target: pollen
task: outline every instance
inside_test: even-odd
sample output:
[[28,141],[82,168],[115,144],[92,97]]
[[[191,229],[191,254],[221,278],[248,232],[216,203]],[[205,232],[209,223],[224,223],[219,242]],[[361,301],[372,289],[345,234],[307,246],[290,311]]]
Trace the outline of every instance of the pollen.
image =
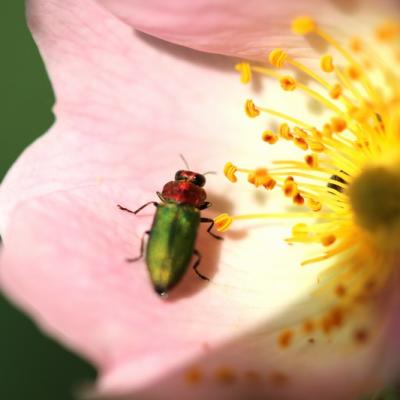
[[316,200],[312,198],[308,198],[307,201],[307,206],[313,211],[317,212],[321,210],[322,206],[321,202]]
[[[397,40],[400,36],[400,24],[392,21],[381,24],[375,31],[376,40],[370,42],[365,38],[351,37],[343,45],[309,17],[305,16],[293,20],[292,31],[299,35],[312,35],[326,42],[328,54],[321,57],[319,66],[316,71],[279,47],[268,54],[269,67],[248,62],[238,64],[237,69],[244,84],[254,74],[273,81],[290,96],[304,96],[318,103],[322,111],[313,115],[313,120],[270,107],[258,100],[256,106],[252,100],[246,100],[245,109],[248,117],[270,120],[277,124],[261,132],[262,140],[272,146],[286,146],[294,156],[284,160],[265,156],[265,165],[240,167],[227,163],[223,171],[227,179],[240,185],[246,180],[254,187],[261,186],[274,192],[281,199],[284,212],[268,212],[234,215],[222,214],[214,220],[218,231],[232,229],[243,220],[285,221],[289,224],[286,244],[301,246],[312,255],[298,260],[298,267],[320,265],[322,269],[317,278],[317,286],[310,295],[328,301],[329,306],[316,315],[309,315],[302,321],[278,333],[276,339],[277,346],[283,350],[291,346],[300,339],[307,343],[315,342],[321,336],[326,339],[349,323],[359,309],[373,304],[378,294],[396,284],[396,261],[400,256],[398,241],[400,233],[400,77],[396,67],[400,61],[400,52]],[[367,342],[372,333],[368,328],[361,328],[346,331],[350,341],[359,345]],[[284,67],[293,71],[283,74],[279,70]],[[384,44],[387,51],[380,53]],[[300,207],[289,207],[292,203]]]
[[289,330],[286,330],[282,332],[278,338],[278,343],[280,347],[286,348],[290,346],[292,342],[294,334],[293,331]]
[[241,62],[241,63],[236,64],[235,68],[240,74],[240,79],[241,83],[246,84],[247,84],[251,81],[252,77],[252,73],[251,69],[250,64],[245,62]]
[[321,242],[323,245],[323,246],[327,247],[335,243],[336,239],[335,235],[331,234],[324,236],[321,238]]
[[286,140],[291,140],[293,139],[293,135],[290,131],[289,125],[286,123],[284,123],[280,125],[279,129],[279,133],[282,138]]
[[193,367],[185,372],[185,380],[190,384],[197,384],[201,382],[203,378],[203,375],[201,370],[197,367]]
[[224,213],[215,218],[214,221],[217,231],[222,232],[226,231],[232,223],[233,222],[233,218],[227,214],[225,213]]
[[272,179],[269,175],[267,169],[265,168],[258,168],[251,172],[248,176],[248,181],[256,187],[268,185],[269,185]]
[[281,87],[286,91],[292,91],[296,89],[296,82],[294,78],[290,76],[282,76],[280,80]]
[[320,64],[322,70],[327,73],[330,73],[334,71],[333,59],[331,55],[325,55],[321,57]]
[[330,125],[334,133],[340,133],[344,131],[347,127],[346,119],[345,121],[343,118],[337,117],[333,117]]
[[350,40],[349,46],[352,51],[357,53],[362,51],[364,47],[363,44],[362,40],[358,37],[352,37]]
[[330,91],[329,94],[331,98],[336,100],[337,99],[342,95],[342,86],[339,84],[335,84]]
[[282,68],[285,64],[287,60],[288,57],[286,52],[285,52],[281,49],[277,48],[270,52],[268,59],[271,64],[275,67],[278,68]]
[[312,154],[305,156],[305,161],[307,165],[311,168],[317,168],[318,166],[318,159],[316,155]]
[[254,118],[260,115],[260,111],[255,105],[253,101],[253,100],[250,99],[246,101],[245,106],[245,111],[248,116],[252,118]]
[[237,171],[237,167],[232,164],[231,162],[227,162],[224,167],[224,175],[233,183],[237,181],[236,173]]
[[235,372],[232,368],[223,366],[224,367],[219,367],[215,372],[215,377],[218,382],[224,384],[233,384],[237,379],[236,373]]
[[269,130],[267,130],[262,133],[262,140],[270,144],[274,144],[279,140],[279,136],[273,132]]
[[400,35],[400,23],[393,21],[385,21],[385,22],[378,26],[375,33],[378,40],[382,42],[385,42],[390,41],[394,39]]
[[299,17],[295,19],[292,23],[292,31],[296,34],[300,35],[304,35],[308,34],[312,32],[316,29],[316,24],[314,20],[310,17],[306,16],[302,16],[304,17]]
[[356,66],[352,65],[347,68],[348,77],[349,76],[352,80],[356,80],[360,78],[362,73],[361,72],[359,68]]

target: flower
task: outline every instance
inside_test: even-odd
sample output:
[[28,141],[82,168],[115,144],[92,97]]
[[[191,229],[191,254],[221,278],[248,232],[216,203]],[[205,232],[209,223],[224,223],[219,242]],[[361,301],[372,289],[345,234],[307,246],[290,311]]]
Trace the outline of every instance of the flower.
[[[31,0],[28,11],[30,25],[46,63],[57,98],[55,126],[24,153],[7,175],[0,192],[1,232],[5,243],[1,259],[1,283],[8,294],[35,318],[45,330],[96,364],[101,377],[96,388],[100,394],[124,395],[140,398],[235,398],[268,396],[278,398],[346,398],[378,387],[392,378],[397,366],[396,318],[391,317],[398,303],[383,307],[379,320],[366,308],[353,313],[344,330],[310,336],[314,324],[304,318],[319,315],[332,305],[328,296],[310,297],[310,289],[320,270],[299,268],[295,261],[304,256],[304,249],[284,243],[287,226],[279,223],[273,229],[249,222],[247,230],[227,234],[223,245],[200,233],[198,244],[204,258],[200,270],[212,279],[206,284],[189,272],[167,301],[158,298],[152,290],[143,261],[129,266],[124,258],[137,255],[142,233],[150,227],[152,214],[130,218],[115,207],[118,203],[133,208],[155,198],[155,193],[181,166],[178,153],[183,153],[197,171],[223,170],[227,154],[241,163],[263,161],[265,150],[252,135],[254,124],[266,131],[260,118],[248,121],[240,111],[244,90],[234,81],[233,60],[175,47],[138,33],[92,1]],[[261,60],[276,45],[295,42],[304,48],[296,55],[309,56],[301,37],[280,36],[289,20],[289,8],[275,8],[258,1],[248,4],[230,1],[220,8],[198,0],[183,7],[182,13],[173,12],[173,7],[184,3],[147,2],[139,7],[133,2],[107,2],[102,2],[141,30],[196,49]],[[261,209],[271,202],[277,210],[283,207],[275,201],[279,181],[268,175],[268,168],[251,171],[250,181],[260,186],[256,195],[222,179],[221,175],[207,177],[206,188],[215,213],[238,211],[251,204]],[[288,2],[290,13],[311,12],[317,3]],[[265,89],[277,107],[281,101],[291,109],[298,106],[283,99],[279,90]],[[302,196],[303,187],[288,178],[285,192],[293,197]],[[298,82],[285,78],[281,86],[298,90]],[[207,11],[203,22],[194,18],[202,9]],[[248,110],[261,110],[257,102],[248,103]],[[248,73],[241,80],[251,80],[246,62],[240,67]],[[270,133],[263,135],[268,144],[276,140]],[[279,134],[289,136],[291,130],[284,126]],[[261,82],[252,89],[264,95]],[[325,5],[330,19],[335,6]],[[271,197],[264,198],[264,187],[270,190]],[[339,178],[329,183],[341,187]],[[275,156],[281,155],[278,139]],[[275,22],[266,25],[266,15]],[[297,326],[301,322],[303,331],[300,336]],[[297,145],[305,147],[306,138]],[[318,209],[317,198],[312,208]]]

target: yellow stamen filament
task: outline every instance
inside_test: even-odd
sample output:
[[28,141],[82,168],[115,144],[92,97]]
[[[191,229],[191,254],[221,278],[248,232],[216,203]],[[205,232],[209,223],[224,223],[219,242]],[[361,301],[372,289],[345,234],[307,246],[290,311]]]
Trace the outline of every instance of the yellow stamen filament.
[[304,122],[292,117],[280,112],[276,111],[275,110],[263,107],[258,107],[257,105],[257,110],[266,113],[277,117],[288,121],[300,126],[306,129],[312,129],[312,126]]
[[[283,219],[293,219],[312,218],[316,218],[316,215],[308,213],[310,212],[298,213],[289,212],[287,213],[265,213],[253,214],[239,215],[231,216],[225,213],[218,216],[214,218],[214,222],[217,230],[221,232],[227,231],[233,221],[242,220],[265,219],[273,220],[276,219],[280,220]],[[318,219],[331,219],[335,217],[335,214],[329,213],[318,213]]]

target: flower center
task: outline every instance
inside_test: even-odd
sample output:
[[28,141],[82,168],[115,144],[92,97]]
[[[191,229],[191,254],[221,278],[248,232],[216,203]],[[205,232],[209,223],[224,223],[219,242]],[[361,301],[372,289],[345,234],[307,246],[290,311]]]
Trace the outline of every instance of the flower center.
[[385,167],[374,167],[363,171],[352,183],[349,188],[348,192],[350,200],[357,222],[365,229],[372,231],[385,229],[391,232],[400,226],[400,169],[396,171],[389,170]]

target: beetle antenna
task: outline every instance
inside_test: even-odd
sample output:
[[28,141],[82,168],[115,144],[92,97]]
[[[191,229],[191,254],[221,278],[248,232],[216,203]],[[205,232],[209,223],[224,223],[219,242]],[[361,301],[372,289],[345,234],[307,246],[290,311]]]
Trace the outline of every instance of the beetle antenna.
[[184,163],[187,169],[190,170],[190,169],[189,165],[187,161],[183,155],[184,154],[180,154],[179,153],[180,157]]
[[215,171],[208,171],[202,174],[203,175],[212,174],[216,175],[218,173]]

